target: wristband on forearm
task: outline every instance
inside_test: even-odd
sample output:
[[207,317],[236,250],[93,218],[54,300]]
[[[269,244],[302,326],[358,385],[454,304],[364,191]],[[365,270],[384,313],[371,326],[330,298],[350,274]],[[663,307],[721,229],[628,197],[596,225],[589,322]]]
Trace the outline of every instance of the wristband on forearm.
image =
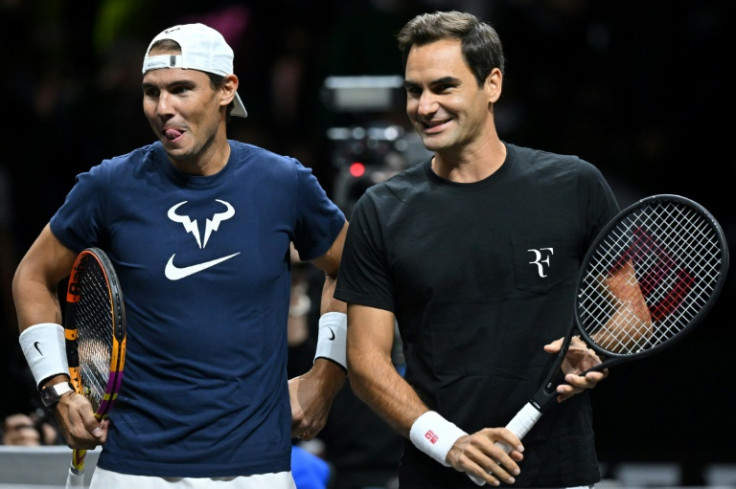
[[52,323],[40,323],[29,327],[21,332],[19,339],[20,344],[37,386],[39,389],[45,380],[60,374],[69,375],[64,334],[64,329],[60,324]]
[[314,360],[318,358],[327,358],[337,363],[347,370],[346,349],[347,321],[347,314],[336,312],[328,312],[321,316],[319,320],[319,324],[317,345]]
[[428,411],[418,417],[412,425],[410,431],[410,440],[417,448],[438,462],[447,467],[451,465],[446,461],[447,454],[459,437],[468,434],[454,424],[444,418],[438,413],[434,411]]

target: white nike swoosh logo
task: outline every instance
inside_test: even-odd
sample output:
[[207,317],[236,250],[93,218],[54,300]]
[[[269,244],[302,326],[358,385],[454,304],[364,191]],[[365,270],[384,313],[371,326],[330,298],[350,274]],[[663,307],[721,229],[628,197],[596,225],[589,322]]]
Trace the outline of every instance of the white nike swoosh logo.
[[173,264],[175,254],[172,254],[165,267],[165,276],[170,280],[175,281],[195,274],[223,262],[240,254],[240,252],[216,259],[201,263],[185,267],[178,267]]

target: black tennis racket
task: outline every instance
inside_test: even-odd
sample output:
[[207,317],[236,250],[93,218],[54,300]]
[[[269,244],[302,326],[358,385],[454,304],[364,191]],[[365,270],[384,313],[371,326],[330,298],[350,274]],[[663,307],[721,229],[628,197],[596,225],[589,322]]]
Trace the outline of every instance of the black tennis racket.
[[[639,201],[617,214],[597,236],[585,256],[579,273],[574,308],[575,323],[565,338],[548,376],[534,396],[505,427],[521,438],[528,433],[546,410],[555,404],[557,386],[565,381],[561,366],[572,340],[576,335],[601,358],[602,362],[587,371],[600,371],[618,364],[649,356],[673,345],[695,327],[706,315],[718,297],[726,280],[729,261],[727,244],[722,229],[714,217],[701,205],[683,197],[674,195],[655,195]],[[503,443],[497,443],[508,453],[512,448]],[[479,484],[485,483],[474,476],[470,477]]]
[[[122,293],[115,270],[106,254],[98,248],[87,248],[77,256],[70,275],[66,298],[65,331],[67,354],[71,379],[77,393],[84,395],[88,398],[98,419],[104,419],[109,412],[120,388],[123,376],[126,342],[125,312]],[[84,487],[84,466],[86,450],[75,448],[66,484],[67,488]]]

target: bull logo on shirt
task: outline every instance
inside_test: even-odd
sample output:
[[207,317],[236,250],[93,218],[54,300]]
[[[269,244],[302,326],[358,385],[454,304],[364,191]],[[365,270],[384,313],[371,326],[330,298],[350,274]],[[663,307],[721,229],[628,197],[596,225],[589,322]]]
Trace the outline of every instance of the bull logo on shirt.
[[204,240],[201,239],[200,234],[198,220],[196,219],[192,220],[188,215],[177,214],[177,210],[181,207],[189,201],[184,201],[174,205],[168,210],[167,217],[171,220],[182,224],[187,232],[193,235],[200,249],[206,247],[208,241],[213,232],[217,231],[222,222],[233,217],[235,213],[234,209],[231,204],[223,200],[215,199],[216,201],[225,206],[225,211],[216,213],[212,217],[205,220]]

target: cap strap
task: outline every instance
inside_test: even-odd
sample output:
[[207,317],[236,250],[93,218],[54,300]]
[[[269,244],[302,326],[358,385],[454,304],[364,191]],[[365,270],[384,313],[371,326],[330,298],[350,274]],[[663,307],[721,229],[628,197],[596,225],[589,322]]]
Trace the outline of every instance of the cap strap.
[[148,71],[157,69],[170,68],[183,67],[182,55],[156,55],[144,58],[143,69],[144,74]]

